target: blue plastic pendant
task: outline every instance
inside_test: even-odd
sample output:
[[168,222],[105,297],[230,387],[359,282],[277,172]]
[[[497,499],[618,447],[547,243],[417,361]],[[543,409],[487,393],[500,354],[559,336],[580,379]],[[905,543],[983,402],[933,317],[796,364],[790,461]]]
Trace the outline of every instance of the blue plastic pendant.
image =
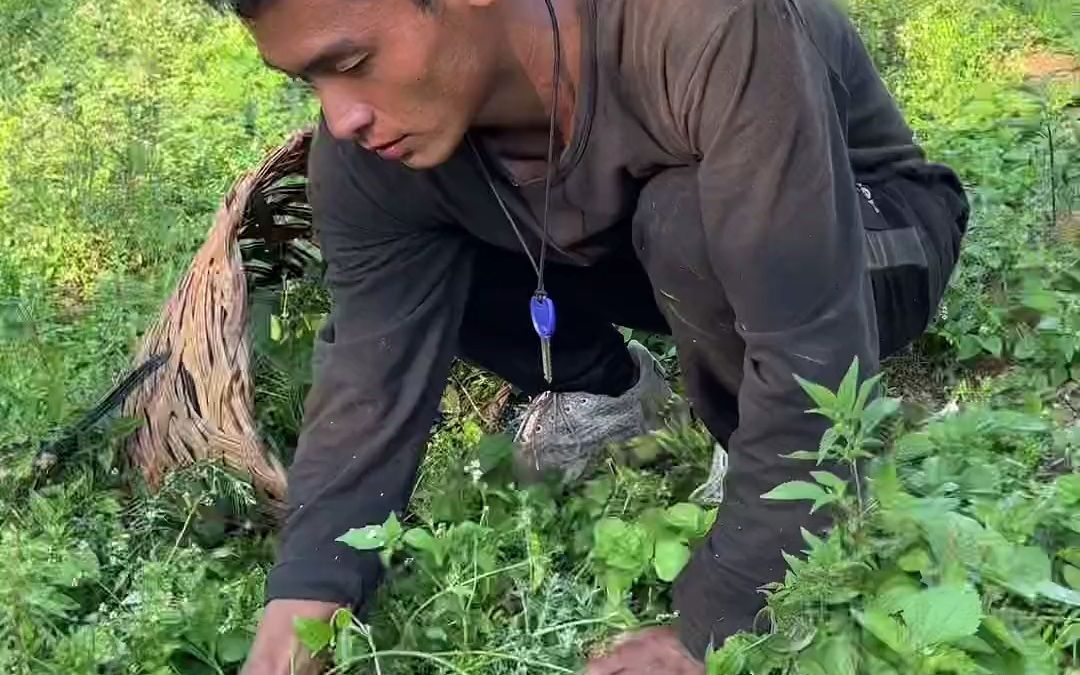
[[530,313],[535,331],[541,339],[549,340],[553,337],[556,327],[556,315],[554,303],[546,293],[536,292],[530,302]]

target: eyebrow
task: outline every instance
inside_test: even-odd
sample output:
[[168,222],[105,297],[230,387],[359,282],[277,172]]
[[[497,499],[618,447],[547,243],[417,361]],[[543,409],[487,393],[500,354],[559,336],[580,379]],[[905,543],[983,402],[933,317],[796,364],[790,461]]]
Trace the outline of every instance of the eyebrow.
[[342,59],[360,52],[370,51],[370,48],[361,43],[349,38],[343,38],[329,44],[314,56],[295,73],[272,63],[263,56],[263,61],[268,67],[282,72],[289,76],[307,80],[313,75],[333,71]]

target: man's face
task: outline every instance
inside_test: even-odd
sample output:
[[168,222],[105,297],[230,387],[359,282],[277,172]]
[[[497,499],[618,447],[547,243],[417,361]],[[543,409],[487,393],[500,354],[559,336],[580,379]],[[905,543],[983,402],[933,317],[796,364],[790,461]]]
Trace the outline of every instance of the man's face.
[[392,161],[400,161],[413,168],[428,168],[444,162],[454,151],[487,98],[494,75],[494,31],[478,10],[490,2],[481,0],[438,0],[432,10],[421,10],[413,0],[277,0],[268,4],[249,24],[264,60],[270,65],[309,82],[319,98],[330,130],[336,138],[352,140]]

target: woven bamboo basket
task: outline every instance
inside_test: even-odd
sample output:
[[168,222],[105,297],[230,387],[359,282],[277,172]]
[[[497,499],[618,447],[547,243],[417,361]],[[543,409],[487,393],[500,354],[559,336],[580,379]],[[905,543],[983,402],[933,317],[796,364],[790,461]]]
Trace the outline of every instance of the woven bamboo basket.
[[250,278],[242,251],[253,248],[271,252],[271,260],[282,261],[279,253],[299,239],[314,243],[306,191],[306,167],[312,132],[304,128],[266,156],[257,168],[240,176],[224,198],[206,240],[140,345],[135,360],[137,367],[154,361],[156,368],[127,396],[122,412],[141,424],[127,441],[126,455],[130,464],[139,471],[152,489],[161,486],[168,473],[203,461],[217,462],[250,480],[264,505],[280,516],[286,497],[286,470],[260,440],[254,420],[250,343],[248,332]]

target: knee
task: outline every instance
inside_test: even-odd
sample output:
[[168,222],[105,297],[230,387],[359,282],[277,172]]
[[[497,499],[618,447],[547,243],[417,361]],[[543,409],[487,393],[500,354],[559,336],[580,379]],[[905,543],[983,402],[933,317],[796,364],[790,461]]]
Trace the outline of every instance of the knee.
[[695,168],[677,168],[663,171],[648,181],[640,195],[633,222],[633,239],[636,253],[658,291],[657,285],[677,282],[677,277],[688,274],[698,279],[710,278],[701,213],[698,182]]

